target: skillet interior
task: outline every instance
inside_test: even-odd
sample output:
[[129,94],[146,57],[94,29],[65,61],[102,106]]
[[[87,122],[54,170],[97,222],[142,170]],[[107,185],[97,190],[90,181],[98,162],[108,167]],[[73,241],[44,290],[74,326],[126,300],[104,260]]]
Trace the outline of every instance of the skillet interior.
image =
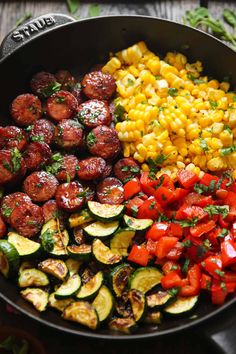
[[[165,20],[136,16],[113,16],[86,20],[63,26],[34,39],[0,62],[1,93],[0,102],[0,117],[1,125],[9,124],[10,120],[9,113],[9,104],[17,94],[28,91],[29,78],[36,72],[42,69],[53,72],[62,68],[69,69],[78,74],[83,74],[94,64],[101,62],[107,59],[109,52],[123,49],[136,42],[142,40],[146,41],[149,48],[160,54],[169,51],[180,51],[187,55],[190,60],[201,60],[208,74],[216,78],[220,79],[231,74],[232,85],[236,86],[236,72],[234,68],[236,60],[236,53],[228,47],[212,37],[191,28]],[[86,336],[105,338],[111,338],[130,339],[162,335],[177,331],[198,323],[236,302],[230,298],[223,307],[217,308],[210,304],[209,299],[203,298],[193,315],[197,315],[197,318],[191,319],[189,317],[165,319],[159,328],[140,328],[138,334],[131,336],[113,335],[107,330],[101,329],[94,333],[75,324],[62,320],[58,314],[49,308],[45,313],[40,314],[21,298],[15,285],[0,277],[0,296],[9,301],[20,310],[34,318],[44,323],[65,331]]]

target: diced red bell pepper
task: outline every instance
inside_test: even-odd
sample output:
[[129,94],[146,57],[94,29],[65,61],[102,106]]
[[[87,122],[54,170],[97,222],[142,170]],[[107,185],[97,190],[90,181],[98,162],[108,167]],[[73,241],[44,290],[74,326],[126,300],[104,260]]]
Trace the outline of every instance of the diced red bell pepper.
[[156,254],[157,242],[152,240],[150,237],[147,241],[146,245],[146,249],[149,251],[150,255],[155,256]]
[[175,261],[169,261],[171,260],[167,261],[166,261],[162,267],[163,273],[166,275],[174,271],[178,273],[179,274],[181,274],[181,269],[179,264]]
[[212,280],[211,276],[208,275],[204,273],[202,273],[201,280],[201,289],[206,290],[210,290],[211,288]]
[[155,222],[147,232],[145,237],[147,238],[145,239],[151,239],[155,241],[158,241],[161,237],[166,236],[168,235],[169,229],[169,224],[166,222],[157,222],[156,224]]
[[236,248],[234,243],[231,239],[226,237],[222,243],[221,244],[221,255],[222,263],[223,267],[226,267],[235,263],[236,263]]
[[214,204],[214,202],[212,196],[205,196],[192,192],[193,193],[189,193],[184,199],[184,201],[187,205],[192,206],[192,205],[199,206],[203,208],[207,206],[208,205]]
[[212,181],[215,181],[216,184],[219,180],[220,179],[216,176],[206,173],[205,173],[201,179],[200,182],[200,184],[202,184],[206,186],[209,186]]
[[136,217],[138,209],[144,202],[141,198],[137,197],[132,198],[134,199],[129,200],[127,204],[126,205],[126,213],[129,215]]
[[218,221],[221,228],[225,228],[228,229],[230,225],[229,222],[225,221],[227,220],[223,218],[221,214],[218,216]]
[[181,296],[193,296],[198,295],[200,291],[201,281],[201,270],[199,266],[200,265],[194,264],[193,266],[189,268],[187,275],[187,276],[189,283],[181,288],[179,294]]
[[232,225],[231,232],[232,235],[235,241],[236,241],[236,223],[235,221]]
[[145,247],[134,244],[129,254],[127,259],[132,262],[133,262],[142,266],[147,266],[149,259],[149,252]]
[[181,242],[177,242],[173,248],[169,251],[166,257],[169,260],[179,260],[183,253],[184,248]]
[[220,189],[216,191],[216,196],[217,198],[222,200],[226,199],[228,195],[228,191],[224,189]]
[[153,196],[152,196],[143,202],[143,203],[139,208],[137,216],[137,218],[144,219],[149,219],[156,220],[162,211],[162,209],[160,205],[157,201]]
[[227,196],[225,200],[224,199],[225,204],[226,204],[233,207],[234,206],[236,206],[236,193],[229,191]]
[[172,222],[169,225],[169,234],[170,236],[174,236],[180,238],[183,236],[183,229],[180,224]]
[[164,206],[170,202],[172,198],[174,192],[166,187],[161,186],[159,187],[158,187],[154,193],[154,195],[157,200],[160,204],[160,205]]
[[227,283],[236,283],[236,271],[232,272],[233,271],[225,271],[223,276],[222,277],[222,281],[226,282]]
[[216,255],[212,256],[209,256],[201,263],[206,271],[214,278],[216,279],[220,279],[221,278],[222,266],[222,260],[220,255],[216,256]]
[[225,283],[214,279],[212,284],[211,291],[211,297],[212,303],[216,305],[220,305],[224,304],[226,297],[229,293],[231,293],[235,292],[236,287],[236,283]]
[[162,176],[158,178],[159,185],[160,183],[161,185],[161,186],[165,187],[173,191],[175,190],[175,187],[173,182],[171,178],[168,174],[163,174]]
[[142,191],[145,193],[149,196],[154,195],[155,189],[154,187],[158,184],[158,180],[156,179],[154,180],[150,178],[149,173],[150,172],[142,172],[141,175],[140,180]]
[[186,219],[191,220],[194,218],[198,218],[199,221],[208,215],[201,207],[197,206],[189,206],[185,204],[177,211],[176,215],[176,219],[179,220],[181,220]]
[[180,276],[177,272],[173,271],[165,275],[161,278],[161,284],[163,288],[164,289],[166,290],[175,287],[181,287],[182,285],[182,280]]
[[177,175],[177,179],[178,181],[184,188],[189,189],[193,187],[195,183],[196,183],[200,180],[199,179],[198,175],[191,171],[185,170],[183,169],[179,171]]
[[228,215],[227,216],[225,219],[226,222],[232,222],[236,221],[236,206],[230,206]]
[[183,200],[186,195],[188,195],[189,191],[189,190],[181,188],[176,188],[173,192],[173,194],[171,200],[170,199],[169,203],[180,202]]
[[164,236],[163,237],[162,236],[158,242],[157,246],[156,255],[159,259],[161,259],[167,256],[171,249],[175,246],[178,241],[178,237]]
[[215,222],[212,220],[210,220],[207,222],[198,223],[196,226],[190,227],[190,234],[194,237],[199,237],[215,228],[216,226]]
[[140,182],[138,178],[133,178],[133,179],[129,181],[123,186],[124,190],[124,199],[127,200],[131,198],[138,193],[141,192],[141,186]]

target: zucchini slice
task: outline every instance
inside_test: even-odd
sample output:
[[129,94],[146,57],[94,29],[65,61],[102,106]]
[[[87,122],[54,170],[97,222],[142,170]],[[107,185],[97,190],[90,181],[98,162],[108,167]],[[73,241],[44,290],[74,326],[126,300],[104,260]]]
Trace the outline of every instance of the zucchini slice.
[[161,323],[162,321],[162,313],[159,311],[154,311],[149,313],[148,313],[144,319],[144,322],[148,324],[155,325],[157,325]]
[[180,315],[185,314],[191,311],[196,305],[198,301],[198,296],[192,296],[190,297],[178,297],[177,296],[176,301],[164,308],[164,312],[170,315]]
[[124,292],[126,293],[123,293],[122,297],[118,298],[115,305],[116,312],[121,316],[125,318],[129,318],[133,317],[133,314],[131,304],[128,298],[128,292]]
[[133,268],[128,264],[122,263],[124,264],[119,265],[112,270],[110,274],[111,284],[113,291],[117,297],[120,297],[128,285],[129,279],[133,271]]
[[130,282],[130,288],[138,290],[144,293],[144,294],[155,286],[159,284],[163,275],[162,274],[159,270],[153,267],[142,267],[144,268],[139,268],[131,275]]
[[34,286],[38,287],[45,286],[49,284],[49,280],[46,274],[39,270],[35,268],[30,268],[32,269],[24,269],[20,274],[18,280],[18,284],[21,288],[26,287]]
[[125,257],[128,256],[128,248],[130,245],[135,235],[135,231],[134,230],[126,229],[121,229],[117,231],[112,239],[111,238],[110,245],[111,251],[114,252],[114,253]]
[[18,273],[20,274],[23,270],[32,268],[36,268],[34,267],[36,266],[34,262],[30,261],[23,261],[20,266]]
[[105,222],[110,222],[118,219],[122,216],[125,209],[125,205],[118,205],[102,204],[98,202],[94,201],[89,201],[88,203],[88,207],[90,211],[90,212],[95,219]]
[[35,256],[38,252],[41,247],[40,243],[36,242],[33,241],[14,232],[9,232],[8,235],[8,242],[10,242],[17,250],[20,256]]
[[88,222],[93,221],[93,219],[91,215],[87,209],[85,209],[73,214],[69,217],[69,224],[70,228],[74,228]]
[[127,215],[124,215],[124,219],[125,223],[129,228],[134,230],[141,231],[148,229],[153,223],[153,220],[149,219],[138,219],[131,217]]
[[115,318],[109,322],[109,329],[116,331],[122,332],[126,334],[129,334],[133,332],[137,327],[135,320],[132,318]]
[[48,253],[55,256],[63,256],[67,255],[67,246],[69,242],[69,236],[67,230],[60,231],[60,225],[58,219],[50,219],[42,228],[40,238],[43,249]]
[[96,296],[103,283],[104,277],[103,279],[103,274],[100,270],[96,275],[91,278],[86,284],[82,285],[82,286],[76,295],[77,298],[80,299],[90,299]]
[[110,249],[110,248],[105,245],[101,240],[97,239],[96,238],[93,242],[92,247],[92,251],[93,255],[97,261],[103,264],[110,265],[112,265],[120,262],[122,258],[121,256],[113,253]]
[[48,300],[48,306],[49,306],[56,309],[61,312],[63,312],[66,307],[75,300],[71,299],[73,298],[58,299],[56,299],[55,295],[55,291],[54,293],[51,293]]
[[99,291],[98,294],[94,300],[92,304],[95,309],[96,309],[100,323],[104,321],[111,316],[112,313],[114,308],[114,300],[112,295],[110,291],[106,286],[102,286]]
[[41,289],[35,288],[28,288],[26,289],[21,291],[21,294],[24,299],[33,304],[34,307],[40,312],[45,311],[48,303],[48,293],[45,291]]
[[128,292],[128,298],[130,302],[133,314],[133,316],[136,322],[137,322],[141,321],[144,317],[146,312],[146,298],[144,294],[141,291],[133,289]]
[[147,306],[152,309],[157,309],[167,305],[175,298],[166,291],[158,291],[154,293],[147,296]]
[[38,264],[39,269],[48,274],[49,274],[62,281],[64,280],[68,273],[68,269],[64,261],[57,259],[56,259],[49,258]]
[[20,264],[20,259],[19,254],[16,248],[10,243],[6,240],[0,240],[0,272],[7,278],[13,277],[17,272],[19,268]]
[[91,245],[85,244],[79,245],[81,246],[75,245],[67,246],[68,254],[73,258],[84,261],[87,260],[89,260],[92,254],[92,249]]
[[70,275],[72,275],[78,273],[79,269],[81,265],[81,262],[78,261],[74,259],[70,258],[66,260],[65,263],[68,269]]
[[90,237],[106,238],[112,235],[116,232],[119,227],[119,223],[118,221],[114,221],[107,223],[105,223],[98,221],[87,226],[83,229],[86,235]]
[[66,282],[65,282],[56,290],[55,294],[55,298],[60,299],[67,298],[72,296],[78,291],[81,286],[81,279],[79,275],[77,274],[73,274],[68,278]]
[[98,327],[99,323],[99,321],[97,313],[95,309],[89,302],[83,301],[78,301],[72,303],[67,306],[63,312],[62,316],[64,319],[76,322],[93,330],[94,330]]

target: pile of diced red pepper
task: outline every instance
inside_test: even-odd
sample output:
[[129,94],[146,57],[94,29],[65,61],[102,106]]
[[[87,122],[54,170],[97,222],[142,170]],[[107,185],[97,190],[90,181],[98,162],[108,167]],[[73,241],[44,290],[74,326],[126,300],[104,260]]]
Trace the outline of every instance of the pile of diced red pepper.
[[129,252],[128,260],[145,267],[153,262],[161,267],[164,275],[161,280],[162,288],[167,289],[177,288],[179,296],[189,296],[198,295],[202,289],[211,292],[212,304],[223,304],[227,295],[236,291],[236,184],[232,179],[229,173],[225,173],[220,177],[206,173],[201,179],[191,171],[179,170],[175,184],[166,173],[159,178],[155,178],[147,172],[142,172],[140,179],[135,178],[126,183],[124,187],[126,204],[126,214],[141,219],[151,219],[155,222],[146,232],[140,244],[134,244]]

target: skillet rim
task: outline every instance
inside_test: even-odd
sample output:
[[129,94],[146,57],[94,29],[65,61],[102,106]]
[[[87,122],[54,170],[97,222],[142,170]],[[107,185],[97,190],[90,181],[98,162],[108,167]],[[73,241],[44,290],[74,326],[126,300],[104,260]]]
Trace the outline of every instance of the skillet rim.
[[[140,339],[151,339],[178,333],[196,326],[208,320],[222,312],[226,309],[233,306],[236,302],[236,298],[233,298],[223,305],[198,319],[196,319],[191,322],[175,327],[158,332],[158,329],[150,333],[136,334],[126,335],[106,334],[80,331],[80,329],[76,330],[60,326],[37,316],[29,312],[15,303],[6,296],[0,291],[0,298],[1,298],[23,314],[38,322],[55,330],[61,331],[61,332],[79,336],[86,338],[90,338],[115,341],[115,340],[122,341],[122,340],[129,341]],[[86,18],[78,21],[74,21],[54,27],[51,29],[41,33],[25,42],[20,44],[18,48],[15,49],[0,59],[0,65],[8,60],[8,58],[12,56],[19,51],[24,49],[25,46],[30,46],[32,42],[60,28],[70,26],[75,26],[82,22],[99,21],[107,19],[137,18],[138,19],[143,18],[148,20],[174,24],[180,27],[185,28],[193,32],[198,32],[203,36],[208,37],[210,41],[215,41],[219,47],[226,49],[236,57],[236,52],[227,44],[212,35],[205,32],[199,29],[196,29],[190,26],[171,20],[158,17],[141,15],[130,15],[126,14],[124,15],[117,15],[101,16],[93,18]],[[47,15],[60,15],[60,13],[48,13]],[[11,32],[3,39],[2,44],[4,42]]]

